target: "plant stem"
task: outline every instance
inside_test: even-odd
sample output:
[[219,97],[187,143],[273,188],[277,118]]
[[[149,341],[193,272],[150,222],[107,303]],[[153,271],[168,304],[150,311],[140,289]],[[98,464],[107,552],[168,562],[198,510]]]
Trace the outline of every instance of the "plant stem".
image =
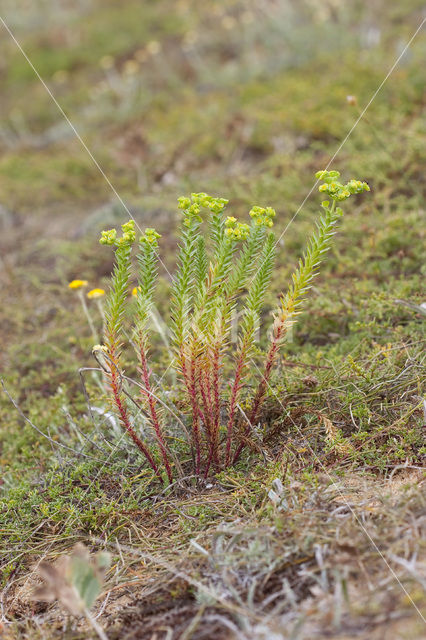
[[151,389],[146,353],[142,336],[139,343],[139,353],[141,368],[141,375],[148,399],[148,404],[152,421],[156,434],[161,454],[170,484],[173,480],[172,473],[164,439],[156,408],[156,402]]
[[[249,417],[249,423],[246,427],[245,432],[246,435],[250,430],[250,425],[254,425],[257,419],[259,410],[263,402],[272,370],[279,348],[281,339],[285,329],[284,325],[280,325],[277,329],[274,335],[266,357],[264,371],[253,400],[252,407]],[[242,441],[238,446],[233,459],[233,464],[237,461],[245,445]]]
[[192,409],[192,425],[196,456],[195,471],[197,475],[200,473],[201,458],[200,441],[200,434],[199,409],[197,397],[197,386],[196,363],[194,355],[192,355],[190,364],[189,387],[189,392]]
[[96,344],[99,342],[99,337],[88,309],[84,293],[80,288],[77,292],[80,299],[84,313],[88,322],[92,335]]
[[237,362],[234,380],[231,391],[231,394],[229,404],[229,412],[227,430],[227,435],[225,459],[225,466],[229,466],[231,455],[231,447],[234,423],[236,406],[237,405],[238,397],[241,386],[240,382],[243,369],[245,365],[246,355],[246,349],[242,349]]
[[129,419],[127,410],[122,396],[119,389],[120,388],[119,377],[114,364],[111,364],[109,370],[110,376],[110,384],[113,397],[118,413],[120,421],[125,430],[132,439],[135,444],[143,454],[147,460],[154,472],[163,484],[163,480],[156,464],[148,448],[137,435],[132,426]]
[[[309,289],[312,281],[319,271],[319,265],[330,246],[336,224],[342,213],[340,209],[336,209],[336,203],[334,199],[331,206],[325,205],[324,210],[317,225],[317,231],[313,233],[308,242],[307,248],[292,278],[292,282],[286,294],[281,296],[281,303],[274,320],[271,343],[265,361],[264,369],[253,400],[251,411],[249,415],[249,423],[246,427],[245,433],[247,434],[258,418],[260,409],[264,399],[274,364],[284,337],[288,330],[296,322],[296,316],[300,313],[299,309],[305,295]],[[233,460],[234,464],[237,461],[245,445],[242,441],[237,448]]]

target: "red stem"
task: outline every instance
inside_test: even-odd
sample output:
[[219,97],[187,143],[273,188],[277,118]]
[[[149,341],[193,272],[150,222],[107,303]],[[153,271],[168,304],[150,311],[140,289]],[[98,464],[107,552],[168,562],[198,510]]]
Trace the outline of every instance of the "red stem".
[[201,456],[200,447],[199,417],[199,410],[197,398],[197,382],[196,373],[195,358],[192,356],[190,368],[190,394],[193,416],[193,430],[196,453],[196,466],[195,471],[197,475],[200,473]]
[[170,463],[168,458],[164,439],[156,408],[156,401],[152,392],[150,381],[150,373],[149,375],[146,353],[143,343],[143,339],[141,339],[139,345],[139,351],[141,367],[140,371],[144,387],[145,387],[145,393],[148,398],[148,403],[152,421],[155,430],[161,453],[169,481],[171,483],[173,479]]
[[136,434],[130,422],[125,405],[123,404],[122,397],[119,390],[118,379],[118,374],[115,368],[114,362],[112,362],[110,366],[110,384],[113,396],[118,412],[121,423],[125,430],[139,449],[143,454],[149,463],[151,467],[159,479],[163,482],[160,472],[149,450]]
[[203,411],[200,410],[200,417],[204,423],[209,447],[211,447],[214,432],[213,428],[214,420],[210,384],[210,376],[208,371],[204,368],[199,371],[199,388],[203,404]]
[[199,419],[200,409],[198,405],[197,394],[196,374],[195,359],[193,355],[191,356],[190,370],[188,374],[185,355],[181,345],[179,354],[182,372],[190,400],[192,412],[193,422],[192,426],[196,455],[195,470],[196,474],[199,474],[201,461],[199,425]]
[[213,365],[212,382],[214,402],[213,418],[212,449],[212,453],[211,457],[216,467],[219,469],[218,448],[220,417],[220,409],[221,405],[220,400],[220,343],[217,342],[214,349],[213,356]]
[[[280,323],[276,330],[269,349],[265,362],[264,372],[258,386],[256,393],[254,397],[251,411],[249,417],[249,423],[246,427],[245,432],[246,436],[257,419],[257,417],[261,406],[263,402],[274,362],[280,345],[280,341],[285,327],[284,323]],[[233,463],[237,462],[246,443],[241,442],[236,451],[233,459]]]
[[225,465],[228,466],[230,462],[231,454],[231,447],[234,423],[235,412],[238,396],[241,386],[240,381],[245,362],[247,348],[244,345],[240,353],[237,364],[229,404],[229,413],[227,429],[227,437],[226,450]]

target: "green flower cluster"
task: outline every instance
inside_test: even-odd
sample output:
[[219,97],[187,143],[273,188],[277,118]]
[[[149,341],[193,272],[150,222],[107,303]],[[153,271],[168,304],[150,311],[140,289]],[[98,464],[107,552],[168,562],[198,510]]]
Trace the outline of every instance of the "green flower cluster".
[[365,182],[359,181],[360,180],[351,179],[346,185],[346,187],[349,191],[352,194],[356,194],[360,193],[364,191],[370,191],[370,189],[369,185]]
[[161,236],[154,228],[146,228],[144,233],[140,238],[140,243],[152,245],[155,248],[159,247],[158,246],[158,238],[162,237]]
[[115,245],[117,246],[130,245],[134,242],[136,237],[135,230],[135,223],[132,219],[122,225],[122,229],[123,233],[122,237],[117,238],[117,233],[116,229],[112,229],[101,232],[100,244],[105,245]]
[[250,232],[250,228],[248,224],[243,223],[239,223],[235,217],[231,216],[225,220],[225,235],[230,238],[234,240],[245,240],[248,236]]
[[351,195],[360,193],[364,191],[370,191],[370,187],[367,183],[352,179],[345,185],[339,182],[340,173],[337,171],[331,171],[324,170],[316,172],[315,176],[316,178],[325,182],[320,186],[318,191],[328,194],[333,200],[342,201],[350,197]]
[[189,226],[191,217],[196,217],[200,219],[200,213],[202,207],[209,209],[213,213],[217,214],[222,212],[229,201],[224,198],[215,198],[203,192],[200,193],[192,193],[190,198],[183,196],[178,198],[178,208],[184,211],[186,217],[184,221],[185,225]]
[[229,200],[224,198],[217,198],[209,195],[203,192],[199,193],[192,193],[191,195],[192,201],[202,207],[209,209],[213,213],[221,213],[224,209],[227,204],[228,204]]
[[250,210],[249,214],[253,219],[256,226],[271,227],[273,226],[273,219],[276,215],[275,211],[272,207],[268,207],[264,208],[259,206],[255,206]]
[[182,196],[178,198],[178,208],[182,210],[186,210],[190,207],[191,203],[191,199],[190,198],[185,196]]
[[103,245],[114,245],[116,241],[117,232],[116,229],[111,229],[109,230],[105,230],[101,232],[100,244]]

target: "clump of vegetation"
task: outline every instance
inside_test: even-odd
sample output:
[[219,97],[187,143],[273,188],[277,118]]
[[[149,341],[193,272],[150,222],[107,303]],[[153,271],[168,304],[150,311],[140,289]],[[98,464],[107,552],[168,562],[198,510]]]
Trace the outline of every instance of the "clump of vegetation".
[[[354,180],[341,184],[338,171],[320,171],[315,176],[324,182],[318,189],[332,200],[322,202],[322,211],[287,291],[280,295],[262,368],[250,377],[250,362],[255,350],[262,309],[274,267],[276,239],[272,230],[275,211],[270,207],[253,207],[250,212],[251,223],[239,222],[235,217],[223,215],[228,201],[201,193],[179,198],[179,208],[182,212],[177,263],[170,294],[170,331],[173,347],[172,366],[178,374],[183,399],[180,416],[154,390],[149,362],[151,335],[150,319],[154,308],[157,274],[159,233],[149,227],[137,241],[134,220],[122,225],[123,234],[119,238],[115,229],[102,232],[101,244],[115,246],[115,265],[105,306],[104,344],[94,347],[94,353],[105,372],[111,400],[122,426],[142,453],[158,478],[163,480],[163,469],[171,483],[175,472],[183,469],[176,454],[176,446],[181,447],[180,436],[172,445],[172,435],[167,427],[170,416],[179,423],[187,437],[186,444],[190,446],[193,474],[207,477],[211,470],[218,471],[238,461],[248,436],[257,424],[275,362],[286,335],[296,320],[303,302],[325,254],[330,247],[342,210],[336,203],[369,189],[367,183]],[[129,308],[133,330],[132,343],[137,353],[140,382],[132,381],[123,374],[122,351],[124,338],[123,321]],[[137,269],[136,306],[127,305],[132,266],[132,247],[137,242]],[[147,416],[154,438],[142,439],[135,430],[135,417],[132,406]],[[231,325],[238,304],[241,308],[236,349],[230,346]],[[136,400],[126,388],[126,382],[136,383],[140,393]],[[208,210],[210,218],[205,222],[201,212]],[[231,377],[225,380],[225,372],[232,370],[234,364]]]

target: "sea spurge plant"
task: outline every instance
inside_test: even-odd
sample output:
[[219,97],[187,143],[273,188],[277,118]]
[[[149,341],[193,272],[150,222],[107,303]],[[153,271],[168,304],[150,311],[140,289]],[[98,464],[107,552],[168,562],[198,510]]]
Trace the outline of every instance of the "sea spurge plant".
[[104,353],[105,367],[112,400],[121,424],[148,461],[154,472],[161,477],[156,463],[148,447],[136,433],[133,427],[123,388],[121,357],[121,350],[123,337],[122,324],[126,303],[130,273],[132,246],[136,236],[134,222],[130,221],[122,225],[122,234],[119,238],[115,229],[102,232],[100,243],[106,245],[115,246],[115,263],[113,272],[111,276],[111,287],[105,303],[105,314],[104,345],[106,349]]
[[143,398],[146,402],[166,473],[169,481],[172,482],[172,473],[163,431],[161,411],[151,386],[151,380],[148,362],[149,342],[149,319],[154,303],[154,294],[157,271],[157,256],[158,240],[161,236],[153,228],[147,228],[144,234],[140,237],[137,256],[138,266],[138,277],[139,285],[136,289],[137,311],[135,322],[135,332],[139,363],[139,371],[142,382]]
[[[150,321],[155,305],[160,233],[149,227],[137,240],[133,221],[123,225],[120,238],[115,229],[102,232],[101,244],[114,246],[115,261],[110,290],[105,302],[105,327],[104,344],[96,348],[96,357],[103,360],[112,400],[121,423],[159,478],[171,481],[182,468],[190,473],[207,476],[211,470],[217,471],[237,461],[252,430],[261,418],[261,409],[270,384],[273,368],[288,331],[296,321],[310,287],[329,248],[342,212],[337,203],[369,189],[367,183],[354,180],[342,185],[337,171],[320,171],[316,177],[324,181],[320,188],[331,200],[322,202],[322,211],[287,291],[282,292],[275,312],[264,362],[257,376],[250,365],[256,352],[256,337],[263,307],[273,271],[277,243],[272,229],[276,213],[271,207],[253,206],[247,223],[225,213],[228,200],[197,192],[177,199],[181,218],[176,268],[171,284],[169,325],[172,347],[172,365],[179,377],[178,404],[172,407],[157,385],[153,384],[150,348],[152,341]],[[135,382],[140,397],[134,396],[122,369],[123,319],[128,310],[134,331],[130,343],[137,349],[139,380]],[[143,438],[138,435],[132,405],[143,411],[151,426],[151,436]],[[136,244],[136,285],[132,289],[134,302],[128,305],[131,271],[131,255]],[[236,345],[230,344],[231,325],[238,309],[240,318]]]

